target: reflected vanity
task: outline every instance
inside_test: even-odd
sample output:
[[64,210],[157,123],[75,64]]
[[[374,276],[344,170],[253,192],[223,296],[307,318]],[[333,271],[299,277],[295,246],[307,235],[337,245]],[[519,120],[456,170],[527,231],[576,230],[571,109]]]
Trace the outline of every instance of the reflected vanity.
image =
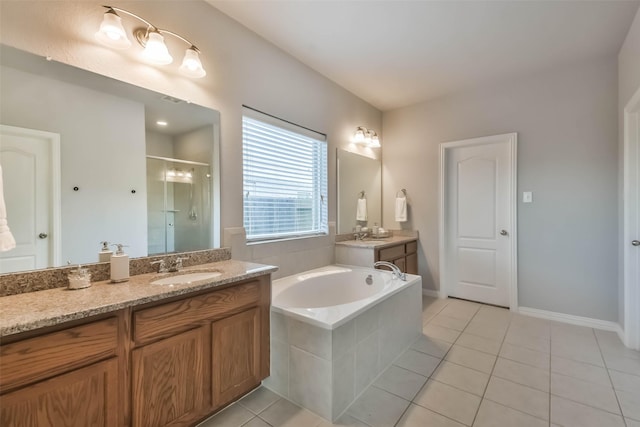
[[218,183],[219,177],[218,152],[219,112],[99,75],[0,44],[0,118],[1,122],[0,159],[3,169],[8,222],[20,245],[15,250],[0,254],[0,273],[30,270],[64,265],[70,260],[73,264],[98,262],[99,241],[125,244],[129,255],[134,257],[219,247],[220,233],[212,224],[219,223]]
[[[352,233],[356,225],[370,227],[375,224],[382,225],[381,209],[381,165],[380,160],[343,150],[337,149],[337,155],[338,199],[337,234]],[[357,207],[363,207],[361,199],[366,207],[366,220],[357,220],[358,216]]]

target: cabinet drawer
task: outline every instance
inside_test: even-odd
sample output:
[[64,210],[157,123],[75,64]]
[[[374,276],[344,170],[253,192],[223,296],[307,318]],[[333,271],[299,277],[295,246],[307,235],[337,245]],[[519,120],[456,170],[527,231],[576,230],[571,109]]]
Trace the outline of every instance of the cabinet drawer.
[[418,242],[414,241],[406,244],[406,253],[409,254],[417,252],[417,243]]
[[133,316],[133,339],[137,345],[156,339],[170,336],[198,325],[207,320],[215,320],[259,303],[260,294],[259,281],[253,281],[202,295],[164,304],[135,312]]
[[383,261],[392,261],[397,258],[404,256],[405,245],[403,244],[398,245],[382,249],[379,250],[378,255],[378,260]]
[[0,351],[0,392],[57,375],[71,370],[116,355],[116,349],[118,342],[118,323],[116,317],[111,318],[24,340],[1,346]]

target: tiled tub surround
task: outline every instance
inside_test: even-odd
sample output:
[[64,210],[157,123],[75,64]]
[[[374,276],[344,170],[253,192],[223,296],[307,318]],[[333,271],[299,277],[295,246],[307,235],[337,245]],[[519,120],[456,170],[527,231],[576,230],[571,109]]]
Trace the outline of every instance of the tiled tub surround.
[[[167,274],[149,273],[132,276],[128,282],[112,284],[108,281],[95,282],[92,287],[79,290],[69,290],[65,288],[57,288],[8,296],[0,298],[0,337],[60,324],[65,322],[89,317],[155,301],[203,290],[276,272],[278,267],[232,260],[225,260],[186,268],[180,272]],[[200,270],[219,271],[221,275],[212,279],[199,280],[188,284],[172,285],[153,285],[149,283],[157,278]]]
[[[68,275],[71,270],[76,269],[77,265],[51,268],[23,272],[0,274],[0,297],[31,292],[64,287],[68,285]],[[169,261],[178,257],[185,258],[182,265],[186,267],[231,259],[231,251],[227,248],[205,250],[135,258],[130,260],[130,275],[133,276],[157,271],[157,265],[152,265],[151,262],[162,259]],[[91,282],[100,282],[110,279],[110,262],[83,264],[91,272]]]
[[[365,300],[363,305],[349,313],[343,311],[344,307],[355,303],[326,307],[326,311],[341,311],[341,315],[332,319],[333,324],[304,320],[299,309],[293,312],[277,307],[278,294],[294,276],[273,281],[273,299],[271,315],[271,376],[263,382],[268,388],[329,420],[338,418],[360,394],[419,336],[422,327],[421,314],[421,277],[409,275],[407,283],[394,278],[394,292],[382,292]],[[367,270],[390,277],[391,273]],[[324,269],[318,269],[300,275],[311,274]]]

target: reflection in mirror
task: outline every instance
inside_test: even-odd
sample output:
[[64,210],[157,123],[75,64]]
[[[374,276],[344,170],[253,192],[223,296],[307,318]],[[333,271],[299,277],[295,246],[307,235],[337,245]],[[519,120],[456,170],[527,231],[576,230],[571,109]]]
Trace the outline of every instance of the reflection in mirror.
[[0,160],[3,170],[8,223],[17,241],[16,249],[0,254],[0,273],[28,270],[74,263],[97,262],[101,241],[124,244],[130,257],[167,252],[212,248],[219,239],[219,233],[212,224],[219,216],[218,196],[212,192],[216,189],[219,118],[218,112],[28,53],[0,44]]
[[[381,161],[339,149],[337,155],[338,164],[337,168],[338,172],[338,233],[351,233],[356,225],[371,227],[375,224],[381,225],[381,165]],[[357,220],[363,216],[366,211],[366,220]]]

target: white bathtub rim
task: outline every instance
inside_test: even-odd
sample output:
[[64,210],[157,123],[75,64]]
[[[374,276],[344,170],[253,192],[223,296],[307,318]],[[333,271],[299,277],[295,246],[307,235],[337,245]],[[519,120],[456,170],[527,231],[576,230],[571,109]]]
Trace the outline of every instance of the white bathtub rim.
[[408,274],[406,282],[396,278],[391,281],[393,285],[370,297],[353,302],[328,307],[311,309],[301,308],[279,307],[273,304],[274,300],[280,293],[299,282],[299,276],[309,274],[335,271],[341,269],[371,271],[390,275],[392,273],[382,270],[375,270],[371,268],[337,264],[306,271],[272,281],[272,300],[271,311],[284,315],[327,330],[333,330],[348,322],[374,305],[379,303],[399,292],[417,283],[421,286],[421,276]]

